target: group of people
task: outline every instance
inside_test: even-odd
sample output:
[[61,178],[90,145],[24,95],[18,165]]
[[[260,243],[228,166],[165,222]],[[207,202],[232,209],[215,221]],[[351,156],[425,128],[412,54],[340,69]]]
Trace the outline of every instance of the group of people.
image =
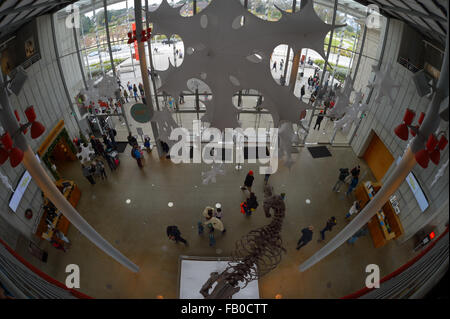
[[[357,186],[359,180],[360,170],[360,164],[350,170],[347,168],[340,168],[338,180],[335,184],[332,189],[335,192],[340,192],[339,190],[342,185],[346,183],[350,183],[348,189],[346,193],[347,197]],[[297,250],[298,250],[312,240],[313,230],[313,226],[309,226],[301,230],[302,236],[299,240],[297,244]],[[325,238],[325,232],[330,231],[337,225],[337,218],[333,216],[328,219],[324,228],[320,232],[320,238],[317,242],[322,242]],[[361,209],[361,201],[355,200],[349,210],[345,216],[345,220],[349,221],[353,215],[357,214]],[[352,236],[348,241],[349,244],[353,244],[356,240],[358,238],[367,234],[367,227],[363,227],[363,228]]]
[[[112,155],[112,151],[117,148],[117,144],[115,138],[117,133],[115,129],[108,128],[103,136],[102,135],[103,142],[99,140],[99,139],[92,135],[90,138],[90,145],[87,143],[82,144],[84,148],[90,147],[94,151],[94,155],[91,159],[90,163],[82,163],[81,167],[83,175],[92,185],[96,184],[95,179],[100,178],[103,180],[107,178],[105,167],[105,164],[101,158],[105,160],[109,167],[111,171],[115,170],[118,166],[118,160]],[[79,153],[81,150],[81,143],[78,139],[76,145],[79,149]]]
[[346,193],[346,196],[350,195],[356,187],[359,181],[360,169],[360,165],[356,165],[349,173],[349,168],[340,168],[339,170],[339,174],[338,179],[336,183],[333,187],[332,190],[335,192],[340,192],[339,190],[341,186],[347,182],[349,185],[348,189]]
[[[129,98],[133,97],[137,103],[140,98],[143,102],[145,99],[145,94],[144,87],[142,83],[139,83],[137,87],[136,84],[131,84],[128,80],[127,87],[127,91],[125,88],[123,94],[124,98],[127,103],[129,102]],[[139,90],[140,96],[138,93]]]

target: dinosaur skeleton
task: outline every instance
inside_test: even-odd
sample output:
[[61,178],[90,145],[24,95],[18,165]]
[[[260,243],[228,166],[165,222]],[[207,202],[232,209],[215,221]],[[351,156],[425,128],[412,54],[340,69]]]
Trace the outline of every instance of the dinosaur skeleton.
[[[281,261],[282,253],[287,251],[282,247],[281,230],[286,208],[285,204],[281,196],[272,194],[272,187],[266,186],[265,192],[264,209],[266,217],[270,217],[270,209],[274,210],[274,216],[270,224],[258,229],[250,231],[248,234],[236,242],[236,248],[227,267],[222,273],[214,272],[210,274],[210,277],[202,287],[200,293],[207,299],[231,299],[234,294],[247,286],[249,282],[260,278],[271,271],[276,268]],[[214,284],[217,283],[215,287],[210,291]]]

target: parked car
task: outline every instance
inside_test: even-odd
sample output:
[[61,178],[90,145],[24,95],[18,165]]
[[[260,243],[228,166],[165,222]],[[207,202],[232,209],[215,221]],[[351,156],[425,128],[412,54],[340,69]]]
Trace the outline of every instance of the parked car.
[[123,49],[121,48],[123,47],[119,46],[115,45],[117,46],[112,46],[111,49],[112,53],[113,52],[121,51]]

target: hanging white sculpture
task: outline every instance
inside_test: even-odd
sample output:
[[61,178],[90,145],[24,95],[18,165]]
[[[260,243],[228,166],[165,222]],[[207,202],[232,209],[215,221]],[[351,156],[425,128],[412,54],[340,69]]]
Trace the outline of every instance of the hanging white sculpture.
[[367,85],[370,88],[378,89],[378,93],[375,102],[380,103],[383,96],[387,96],[392,104],[394,103],[394,99],[393,95],[394,93],[394,89],[398,90],[401,86],[394,81],[390,75],[392,68],[392,63],[387,63],[385,71],[380,70],[377,65],[372,65],[372,70],[375,74],[375,80]]
[[335,117],[341,117],[346,111],[346,110],[350,103],[350,97],[351,93],[353,90],[353,82],[350,76],[347,76],[345,81],[344,88],[341,90],[337,90],[336,95],[335,104],[332,109],[328,112],[328,115]]
[[200,13],[192,17],[181,17],[178,8],[173,8],[164,0],[159,8],[149,14],[154,26],[153,34],[180,35],[187,51],[182,64],[179,68],[169,68],[169,73],[162,76],[163,80],[161,90],[176,97],[186,86],[187,81],[192,78],[198,78],[207,73],[206,81],[212,92],[213,97],[211,102],[206,104],[207,112],[203,119],[209,121],[211,126],[221,129],[238,127],[237,115],[238,111],[232,104],[232,96],[237,91],[250,88],[257,89],[265,97],[261,106],[271,112],[276,128],[282,120],[294,123],[299,122],[301,112],[310,106],[295,97],[288,87],[277,85],[271,75],[269,63],[271,52],[281,43],[287,44],[295,51],[304,48],[313,49],[324,57],[324,39],[333,26],[325,23],[318,17],[313,7],[313,2],[309,0],[302,0],[302,9],[296,13],[287,13],[281,10],[282,18],[277,22],[264,21],[247,11],[238,0],[214,0]]
[[369,105],[365,103],[361,104],[360,102],[363,95],[360,91],[355,94],[355,100],[353,104],[345,110],[345,115],[340,119],[334,122],[335,129],[341,129],[345,135],[347,134],[352,126],[357,121],[359,113],[365,113],[368,109]]
[[447,161],[443,164],[442,165],[436,174],[430,186],[431,189],[437,181],[443,176],[444,176],[444,174],[449,162],[448,158]]
[[175,120],[173,118],[172,113],[168,108],[164,106],[161,111],[155,111],[151,121],[158,124],[159,131],[159,139],[167,143],[170,147],[176,142],[170,140],[170,136],[172,129],[179,127]]
[[81,145],[81,152],[76,154],[77,158],[79,159],[82,164],[84,164],[90,161],[91,159],[91,155],[95,154],[96,153],[92,150],[91,149],[89,145],[86,147],[83,145]]
[[279,129],[278,133],[279,139],[279,158],[284,160],[284,165],[290,168],[294,163],[292,156],[292,144],[298,139],[298,135],[294,132],[293,128],[292,123],[288,122],[282,122]]
[[12,192],[14,192],[14,190],[11,185],[7,176],[3,175],[0,171],[0,178],[4,186]]
[[211,166],[211,170],[210,170],[206,172],[202,172],[203,181],[201,182],[205,185],[209,184],[209,182],[216,183],[216,176],[219,175],[225,175],[225,171],[224,166],[223,164],[219,164],[215,163]]

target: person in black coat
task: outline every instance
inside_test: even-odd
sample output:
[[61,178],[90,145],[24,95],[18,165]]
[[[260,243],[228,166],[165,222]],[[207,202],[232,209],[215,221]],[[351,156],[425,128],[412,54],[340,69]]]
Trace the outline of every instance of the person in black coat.
[[320,111],[319,115],[317,117],[315,125],[313,129],[315,130],[317,126],[318,131],[319,129],[320,131],[320,126],[322,121],[324,117],[323,111]]
[[298,241],[296,249],[298,250],[312,240],[313,230],[313,226],[309,226],[309,227],[302,229],[302,236]]
[[168,226],[166,230],[167,234],[167,235],[169,238],[169,239],[173,240],[177,243],[180,241],[186,245],[187,246],[188,246],[188,242],[184,239],[181,237],[181,233],[178,228],[177,226]]
[[129,144],[133,147],[134,145],[138,145],[138,143],[135,137],[130,133],[129,134],[127,138]]
[[303,96],[307,93],[305,91],[305,86],[304,84],[301,88],[301,96],[300,100],[302,101],[303,100]]
[[317,241],[319,242],[323,241],[325,238],[324,232],[325,233],[327,231],[331,231],[333,227],[337,224],[337,221],[335,217],[333,216],[328,220],[326,225],[325,228],[320,231],[321,237],[322,238]]
[[250,196],[247,200],[247,207],[250,211],[251,209],[255,210],[258,206],[257,198],[253,192],[252,193],[251,191]]
[[242,191],[243,190],[248,189],[248,190],[251,194],[251,189],[254,179],[253,172],[251,169],[246,176],[244,183],[244,186],[241,186]]
[[335,192],[339,192],[339,188],[345,183],[345,178],[349,175],[350,175],[348,168],[341,168],[339,169],[340,173],[338,179],[338,180],[335,185],[334,185],[332,190]]
[[360,173],[360,166],[358,165],[352,169],[351,172],[352,176],[358,178]]

